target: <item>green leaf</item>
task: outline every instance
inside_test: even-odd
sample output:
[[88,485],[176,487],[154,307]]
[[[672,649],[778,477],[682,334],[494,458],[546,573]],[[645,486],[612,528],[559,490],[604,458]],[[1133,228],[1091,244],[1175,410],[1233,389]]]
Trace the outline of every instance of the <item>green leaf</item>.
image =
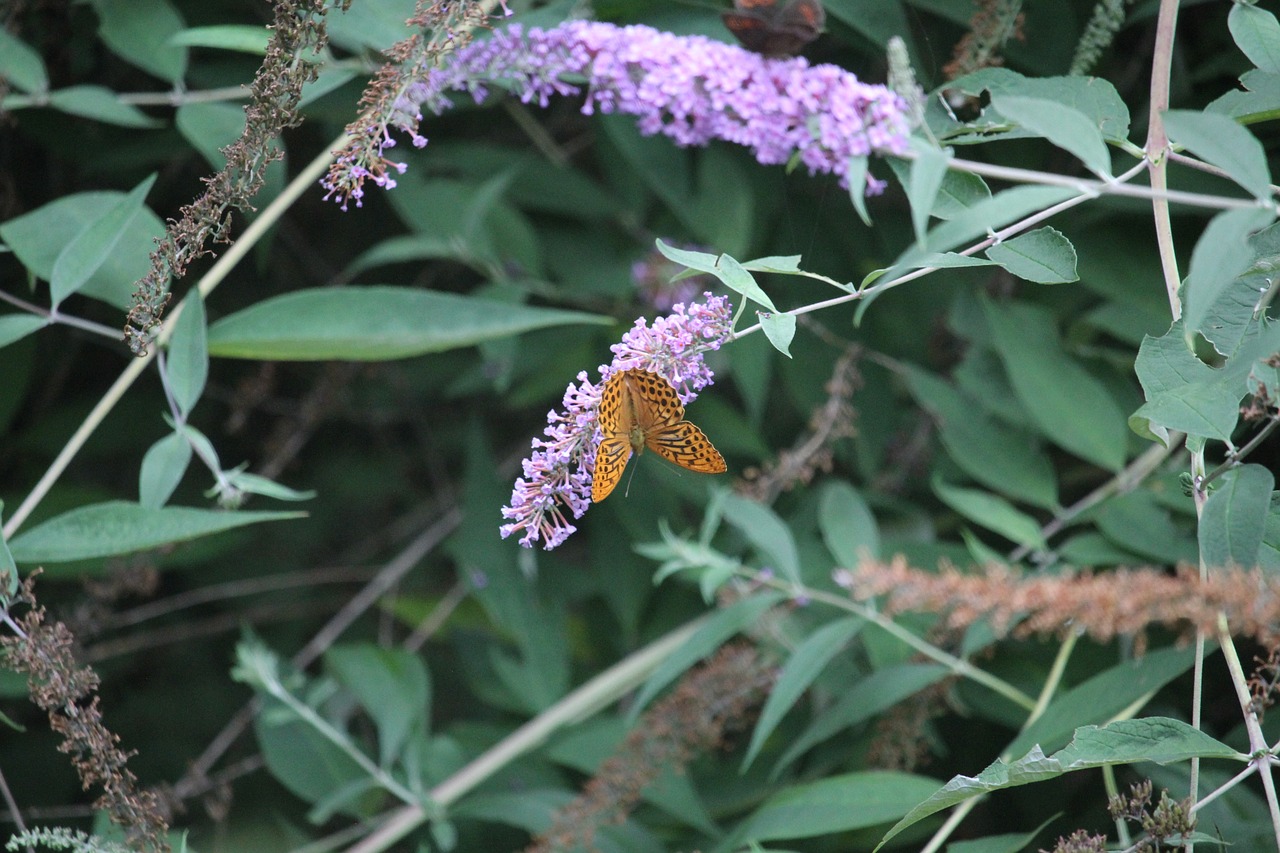
[[577,324],[609,324],[613,320],[598,315],[497,302],[474,297],[387,286],[361,286],[302,290],[272,298],[215,322],[209,330],[209,351],[212,356],[297,361],[335,360],[372,361],[395,359],[469,346],[485,341],[499,339],[546,327]]
[[913,228],[918,243],[923,244],[929,219],[948,168],[950,152],[920,143],[915,143],[916,158],[911,162],[908,181],[906,187]]
[[887,833],[878,846],[877,850],[905,829],[924,818],[969,799],[1003,789],[1055,778],[1073,771],[1146,761],[1164,764],[1188,760],[1194,757],[1245,760],[1246,756],[1185,723],[1170,718],[1153,717],[1142,719],[1117,721],[1104,727],[1086,726],[1076,730],[1072,742],[1062,750],[1047,758],[1037,746],[1015,763],[996,761],[976,777],[956,776],[938,791],[915,807]]
[[1238,47],[1261,71],[1280,74],[1280,26],[1274,14],[1256,5],[1233,4],[1228,17],[1228,27]]
[[[1130,119],[1128,107],[1112,84],[1102,78],[1075,76],[1029,78],[1005,68],[993,67],[975,72],[947,83],[945,88],[954,88],[970,95],[979,95],[982,91],[1018,97],[1029,97],[1053,104],[1061,104],[1087,116],[1098,128],[1105,140],[1117,144],[1123,144],[1127,141]],[[988,139],[993,135],[985,127],[973,142]]]
[[1135,364],[1135,371],[1143,388],[1147,402],[1130,417],[1130,423],[1137,432],[1142,425],[1152,425],[1220,440],[1228,440],[1239,417],[1238,404],[1245,391],[1236,385],[1224,371],[1211,368],[1196,358],[1187,346],[1180,319],[1161,337],[1144,336]]
[[1225,171],[1229,177],[1260,200],[1269,200],[1271,179],[1265,152],[1261,142],[1248,130],[1233,120],[1220,114],[1185,110],[1168,110],[1163,114],[1166,130],[1171,139],[1207,162]]
[[880,534],[875,518],[863,497],[855,488],[845,481],[827,481],[821,491],[818,514],[818,522],[825,545],[838,566],[853,568],[864,559],[878,559],[881,554]]
[[39,53],[7,30],[0,28],[0,76],[15,88],[21,91],[34,94],[44,92],[49,84],[46,68]]
[[264,477],[240,470],[226,472],[226,476],[232,487],[240,491],[286,501],[303,501],[312,499],[317,495],[314,490],[301,491],[290,488]]
[[1200,556],[1203,563],[1212,569],[1234,567],[1248,570],[1257,567],[1275,484],[1273,473],[1261,465],[1247,464],[1226,473],[1211,492],[1204,506],[1199,525]]
[[789,346],[794,336],[796,328],[796,317],[789,313],[777,313],[756,311],[766,337],[779,352],[790,358]]
[[1019,125],[1079,158],[1090,171],[1104,178],[1109,178],[1111,174],[1110,155],[1099,126],[1086,114],[1055,99],[1024,96],[992,92],[992,105],[1003,115]]
[[195,102],[181,105],[175,116],[175,125],[186,141],[202,155],[207,163],[216,169],[224,168],[227,159],[221,149],[235,140],[241,133],[245,125],[244,107],[233,104]]
[[369,4],[360,3],[352,4],[347,9],[335,8],[325,20],[333,43],[356,53],[362,53],[367,50],[382,51],[404,38],[405,21],[414,14],[415,0],[384,0],[384,2]]
[[139,477],[139,504],[146,509],[159,509],[169,500],[185,473],[193,454],[191,446],[184,436],[175,432],[162,437],[149,448],[142,461]]
[[7,346],[48,325],[51,321],[47,317],[22,313],[14,313],[0,316],[0,348]]
[[1254,255],[1249,244],[1250,234],[1270,224],[1274,216],[1268,211],[1250,208],[1226,211],[1215,216],[1204,230],[1193,251],[1188,274],[1183,289],[1184,310],[1182,319],[1187,339],[1190,343],[1197,332],[1224,351],[1219,335],[1211,322],[1215,308],[1235,280],[1250,267]]
[[398,649],[383,648],[371,643],[337,645],[324,654],[325,667],[335,680],[350,692],[373,720],[377,729],[381,767],[389,767],[403,749],[411,736],[425,736],[429,728],[429,713],[431,705],[431,688],[428,672],[420,656]]
[[[32,275],[47,280],[52,277],[54,266],[64,248],[88,226],[106,217],[127,195],[116,192],[90,192],[70,195],[45,205],[33,211],[0,224],[0,236]],[[130,305],[133,284],[150,269],[149,255],[154,250],[156,241],[164,232],[164,223],[148,208],[144,207],[93,276],[77,291],[82,295],[99,299],[126,310]]]
[[1057,187],[1033,186],[1021,186],[1003,191],[988,199],[981,200],[931,230],[923,247],[915,245],[903,252],[885,276],[895,278],[904,271],[919,265],[920,259],[938,253],[949,251],[955,247],[983,237],[1029,214],[1046,208],[1075,195],[1073,190]]
[[135,66],[171,83],[180,83],[186,74],[188,53],[185,49],[174,45],[170,39],[185,26],[182,17],[167,0],[91,0],[101,21],[100,35],[114,53]]
[[1230,90],[1207,105],[1206,110],[1226,115],[1243,124],[1252,124],[1280,117],[1280,73],[1271,73],[1253,69],[1241,76],[1240,81],[1245,91]]
[[629,719],[631,723],[662,689],[699,662],[713,653],[728,640],[757,621],[766,610],[783,599],[782,593],[769,592],[750,595],[721,610],[716,611],[688,640],[684,645],[659,665],[640,690],[630,710]]
[[911,264],[911,268],[924,268],[929,267],[941,269],[989,267],[998,265],[995,261],[980,257],[950,252],[943,253],[930,253],[916,258]]
[[1077,256],[1073,245],[1062,233],[1051,227],[1043,227],[991,246],[986,252],[988,257],[1012,274],[1028,281],[1044,284],[1073,282],[1079,279],[1076,268]]
[[235,51],[258,56],[264,55],[272,33],[266,27],[247,25],[213,25],[189,28],[175,34],[167,42],[172,45],[200,47]]
[[846,174],[851,202],[857,214],[864,224],[870,227],[872,222],[866,203],[866,181],[868,173],[868,159],[866,155],[850,157]]
[[1004,499],[983,491],[950,486],[935,474],[932,484],[934,492],[941,500],[955,511],[976,524],[993,531],[1016,543],[1032,548],[1041,549],[1045,547],[1045,542],[1038,523],[1034,519],[1018,510]]
[[357,796],[372,787],[373,781],[364,770],[351,756],[278,699],[260,694],[261,707],[253,718],[258,744],[270,775],[288,790],[308,803],[326,803],[326,811],[337,811],[357,817],[363,814],[356,801]]
[[1073,730],[1084,724],[1100,724],[1112,719],[1142,697],[1153,693],[1184,673],[1194,665],[1196,654],[1195,646],[1189,645],[1183,648],[1170,647],[1148,652],[1136,660],[1124,661],[1089,678],[1055,697],[1039,718],[1021,733],[1004,751],[1008,754],[1021,756],[1037,744],[1042,749],[1056,749],[1066,742]]
[[201,397],[207,380],[209,364],[206,321],[203,299],[198,289],[193,288],[182,304],[182,312],[177,321],[168,345],[168,357],[166,361],[166,376],[175,402],[183,415],[189,414]]
[[855,682],[843,693],[835,704],[823,711],[803,733],[791,743],[771,772],[771,778],[815,745],[898,704],[907,698],[947,677],[950,673],[950,668],[939,664],[900,664],[884,667]]
[[792,255],[790,256],[768,256],[741,262],[744,269],[754,272],[772,272],[786,274],[796,274],[801,272],[800,267],[801,255]]
[[180,507],[150,509],[135,503],[112,501],[78,508],[55,517],[15,537],[10,543],[15,559],[20,563],[53,563],[120,555],[193,539],[257,523],[306,517],[300,512],[227,511]]
[[1124,465],[1127,446],[1127,432],[1124,414],[1104,386],[1061,348],[1052,317],[1043,309],[1022,303],[999,304],[984,300],[985,315],[991,329],[993,342],[1003,361],[1011,383],[1025,410],[1046,438],[1065,449],[1110,471],[1119,471]]
[[[984,402],[975,395],[963,393],[948,382],[908,364],[903,374],[909,391],[921,407],[937,420],[940,438],[949,456],[962,470],[976,481],[1007,496],[1045,508],[1057,507],[1057,487],[1055,471],[1045,454],[1042,443],[1029,433],[994,417],[983,409]],[[983,399],[989,402],[997,395],[996,389],[985,388]]]
[[776,308],[769,297],[761,288],[749,271],[734,258],[726,254],[721,254],[711,269],[707,271],[712,273],[723,283],[732,290],[739,293],[764,307],[767,311],[777,313]]
[[892,820],[904,814],[910,804],[936,789],[936,781],[920,776],[894,771],[868,771],[833,776],[815,782],[793,785],[771,796],[747,818],[733,834],[734,839],[762,841],[786,838],[807,838],[875,826]]
[[754,729],[748,749],[742,764],[742,773],[746,772],[784,716],[819,676],[834,656],[844,651],[846,645],[866,624],[860,617],[847,617],[832,622],[812,632],[795,650],[787,660],[771,690]]
[[145,198],[157,178],[153,174],[136,187],[101,218],[86,227],[62,250],[53,266],[50,281],[50,294],[52,305],[57,306],[68,296],[80,289],[115,251],[117,245],[132,228],[145,207]]
[[114,92],[104,87],[92,85],[78,85],[49,93],[48,100],[49,105],[62,112],[109,124],[133,128],[160,128],[163,123],[150,117],[135,107],[120,100]]
[[1174,524],[1169,509],[1158,502],[1151,491],[1142,490],[1116,495],[1107,500],[1093,512],[1093,518],[1099,530],[1118,546],[1130,552],[1146,558],[1169,564],[1194,561],[1197,555],[1195,543],[1188,532]]
[[800,564],[796,544],[790,527],[769,508],[753,500],[731,493],[726,496],[722,506],[725,520],[734,526],[772,565],[779,574],[796,583],[800,582]]

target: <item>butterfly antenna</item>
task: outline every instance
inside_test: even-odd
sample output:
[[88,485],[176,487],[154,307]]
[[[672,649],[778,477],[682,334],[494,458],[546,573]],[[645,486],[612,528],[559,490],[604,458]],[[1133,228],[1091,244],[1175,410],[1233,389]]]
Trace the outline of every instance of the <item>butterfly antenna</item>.
[[634,477],[637,465],[631,465],[627,479],[627,483],[624,492],[624,497],[629,497],[629,492],[630,486]]

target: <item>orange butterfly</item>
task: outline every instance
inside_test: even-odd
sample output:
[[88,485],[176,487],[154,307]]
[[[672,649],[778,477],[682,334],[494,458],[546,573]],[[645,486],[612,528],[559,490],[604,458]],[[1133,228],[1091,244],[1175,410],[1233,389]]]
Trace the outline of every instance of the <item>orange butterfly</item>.
[[614,373],[605,384],[598,410],[598,423],[603,437],[597,451],[592,482],[592,502],[603,501],[618,484],[632,452],[639,454],[647,447],[666,459],[690,470],[703,473],[724,473],[727,469],[724,459],[699,428],[684,419],[684,409],[674,388],[661,376],[639,369],[631,369]]

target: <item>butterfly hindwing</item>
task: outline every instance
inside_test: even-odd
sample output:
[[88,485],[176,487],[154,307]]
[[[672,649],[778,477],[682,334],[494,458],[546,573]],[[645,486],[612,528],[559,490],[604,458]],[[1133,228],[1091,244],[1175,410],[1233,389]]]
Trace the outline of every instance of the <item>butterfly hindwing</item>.
[[631,446],[627,437],[607,437],[601,441],[597,450],[594,471],[592,479],[592,502],[603,501],[612,491],[621,479],[631,453]]
[[726,462],[699,427],[687,421],[681,421],[647,437],[647,446],[655,452],[672,462],[693,471],[701,473],[724,473],[727,469]]

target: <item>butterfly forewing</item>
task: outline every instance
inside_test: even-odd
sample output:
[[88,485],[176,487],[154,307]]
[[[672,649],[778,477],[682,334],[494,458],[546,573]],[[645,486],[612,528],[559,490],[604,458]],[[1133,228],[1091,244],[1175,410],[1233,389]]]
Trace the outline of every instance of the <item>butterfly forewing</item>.
[[592,502],[599,502],[609,495],[619,482],[632,452],[640,453],[646,446],[670,461],[697,472],[721,473],[727,470],[723,458],[698,427],[684,420],[684,408],[675,389],[663,377],[638,369],[614,373],[605,384],[597,413],[597,419],[601,433],[592,479]]
[[640,370],[632,369],[623,374],[631,391],[636,413],[635,423],[648,435],[651,431],[675,424],[684,419],[684,408],[674,388],[663,378],[655,374]]

